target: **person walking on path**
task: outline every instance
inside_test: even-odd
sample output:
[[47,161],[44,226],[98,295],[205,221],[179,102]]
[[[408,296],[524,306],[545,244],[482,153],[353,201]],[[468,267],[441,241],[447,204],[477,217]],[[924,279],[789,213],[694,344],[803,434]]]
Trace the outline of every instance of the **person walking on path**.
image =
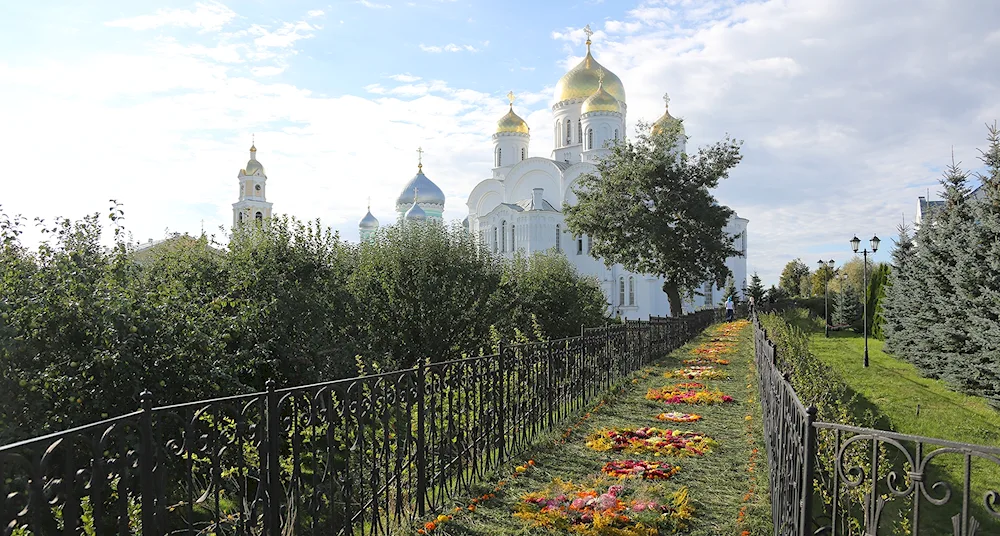
[[754,309],[755,303],[754,298],[753,296],[749,296],[748,301],[748,318],[752,319],[754,314]]
[[733,321],[734,317],[734,304],[732,296],[728,297],[725,305],[726,309],[726,321],[729,322]]

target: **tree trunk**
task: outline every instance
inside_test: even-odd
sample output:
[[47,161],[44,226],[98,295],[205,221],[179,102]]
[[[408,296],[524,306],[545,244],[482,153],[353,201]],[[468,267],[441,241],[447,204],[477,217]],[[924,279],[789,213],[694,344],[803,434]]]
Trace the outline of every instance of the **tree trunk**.
[[683,312],[682,307],[682,303],[678,286],[670,281],[666,281],[663,283],[662,290],[667,296],[670,307],[670,316],[677,317],[681,316]]

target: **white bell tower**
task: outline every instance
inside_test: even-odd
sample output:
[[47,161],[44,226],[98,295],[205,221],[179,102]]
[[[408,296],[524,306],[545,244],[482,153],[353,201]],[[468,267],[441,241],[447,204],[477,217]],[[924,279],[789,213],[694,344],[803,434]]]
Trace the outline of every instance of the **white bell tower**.
[[233,227],[252,221],[262,221],[272,216],[272,203],[266,201],[266,182],[267,178],[262,164],[256,158],[256,148],[253,143],[250,149],[250,158],[245,168],[240,170],[238,175],[239,187],[239,200],[233,204]]

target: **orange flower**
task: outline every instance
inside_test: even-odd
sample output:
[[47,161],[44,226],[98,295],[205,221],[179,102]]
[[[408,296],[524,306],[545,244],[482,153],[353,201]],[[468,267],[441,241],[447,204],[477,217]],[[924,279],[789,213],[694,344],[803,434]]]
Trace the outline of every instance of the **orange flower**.
[[425,523],[424,527],[427,532],[431,532],[436,528],[436,524],[433,522],[429,522]]
[[474,505],[470,505],[469,507],[468,505],[468,510],[472,512],[474,512],[476,510],[476,506]]

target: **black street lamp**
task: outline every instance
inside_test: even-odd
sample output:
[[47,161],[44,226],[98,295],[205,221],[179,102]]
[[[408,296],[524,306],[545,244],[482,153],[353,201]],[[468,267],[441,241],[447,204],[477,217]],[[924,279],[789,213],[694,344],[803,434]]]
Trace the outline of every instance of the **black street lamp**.
[[830,261],[825,261],[821,260],[817,261],[821,268],[827,266],[831,269],[830,277],[827,278],[825,282],[825,327],[824,331],[825,337],[829,338],[829,332],[830,320],[828,303],[829,297],[829,282],[833,275],[833,268],[835,264],[835,261],[831,259]]
[[[868,348],[867,325],[868,278],[867,263],[867,256],[868,252],[866,248],[863,252],[864,258],[864,280],[863,284],[864,288],[864,311],[863,322],[865,346],[864,357],[864,367],[869,367],[869,353]],[[877,250],[881,240],[875,235],[870,241],[873,256]],[[860,239],[855,235],[850,242],[854,253],[857,253],[860,245]]]

